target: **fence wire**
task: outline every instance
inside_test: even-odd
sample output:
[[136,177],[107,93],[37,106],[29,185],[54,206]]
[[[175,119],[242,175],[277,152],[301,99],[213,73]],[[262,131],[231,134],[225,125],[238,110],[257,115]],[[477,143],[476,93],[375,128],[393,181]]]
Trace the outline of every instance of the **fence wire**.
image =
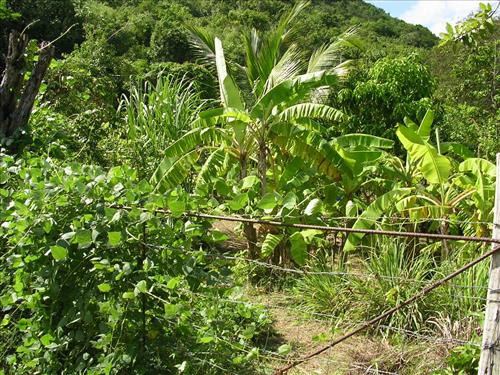
[[[428,240],[457,241],[497,244],[491,250],[484,253],[472,261],[439,280],[428,280],[428,285],[404,301],[375,317],[362,323],[342,336],[332,341],[327,345],[302,357],[294,359],[289,363],[276,369],[274,374],[286,374],[290,369],[295,368],[329,350],[351,337],[372,327],[377,327],[386,319],[398,311],[423,298],[432,291],[500,250],[500,240],[487,237],[482,237],[403,231],[381,230],[347,227],[338,227],[322,225],[301,224],[269,220],[262,218],[248,218],[240,216],[231,216],[217,215],[193,212],[186,212],[180,217],[191,218],[266,225],[299,229],[314,229],[326,232],[341,233],[352,233],[426,239]],[[306,275],[327,275],[347,277],[366,277],[366,275],[337,271],[316,271],[298,270],[270,264],[252,259],[254,264],[271,268],[278,271]],[[393,280],[412,282],[416,281],[426,283],[422,280],[403,280],[399,276],[373,275],[368,277],[383,278],[389,278]],[[153,210],[138,208],[140,210],[168,215],[172,214],[167,210],[159,209]],[[130,210],[134,208],[113,204],[112,208]],[[237,257],[219,256],[219,259],[232,260],[241,260]],[[423,335],[411,331],[405,333],[421,339]],[[483,298],[479,296],[461,296],[469,298]],[[482,286],[473,286],[479,288],[488,289]],[[408,221],[409,225],[413,221]],[[471,222],[463,221],[470,224]],[[470,288],[472,286],[464,286]]]

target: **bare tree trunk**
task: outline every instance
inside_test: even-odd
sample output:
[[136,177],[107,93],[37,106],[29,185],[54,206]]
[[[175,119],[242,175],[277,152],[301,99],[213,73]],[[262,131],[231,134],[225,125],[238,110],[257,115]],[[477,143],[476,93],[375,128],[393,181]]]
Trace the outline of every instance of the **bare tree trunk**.
[[12,31],[9,38],[8,54],[6,60],[6,66],[0,84],[0,135],[7,137],[12,137],[19,130],[23,128],[27,125],[32,109],[42,81],[53,57],[55,50],[53,46],[46,42],[42,42],[39,52],[38,60],[34,65],[29,79],[24,85],[24,76],[28,68],[24,57],[29,40],[25,34],[20,34],[16,31]]

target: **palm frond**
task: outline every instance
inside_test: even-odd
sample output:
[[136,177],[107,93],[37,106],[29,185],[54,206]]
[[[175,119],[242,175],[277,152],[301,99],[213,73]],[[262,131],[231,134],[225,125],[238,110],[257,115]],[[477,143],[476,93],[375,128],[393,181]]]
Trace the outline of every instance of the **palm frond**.
[[215,67],[215,36],[203,28],[191,25],[185,25],[190,34],[190,43],[194,52],[195,58],[203,64],[210,66]]
[[263,93],[265,93],[277,85],[288,79],[291,79],[295,77],[304,69],[305,65],[303,58],[303,54],[301,50],[294,44],[292,44],[283,55],[278,62],[273,68],[266,81],[264,86]]
[[342,50],[347,46],[363,49],[363,44],[357,36],[358,32],[357,27],[352,27],[344,33],[336,40],[330,44],[326,44],[312,53],[307,70],[308,72],[323,71],[337,71],[337,74],[345,74],[349,65],[349,61],[345,61],[342,56]]
[[[247,73],[251,82],[255,96],[260,97],[264,91],[264,87],[270,87],[266,84],[275,67],[281,59],[282,53],[285,46],[291,46],[293,43],[293,36],[298,30],[292,23],[309,3],[308,1],[299,1],[294,5],[290,11],[286,13],[281,17],[277,27],[262,37],[259,38],[255,30],[246,38],[247,67],[249,60],[253,60]],[[293,51],[289,51],[289,56]],[[279,69],[283,69],[284,65],[283,66]]]
[[282,16],[276,29],[275,30],[275,37],[281,39],[279,43],[288,43],[293,37],[298,30],[292,26],[293,21],[299,16],[302,11],[310,5],[310,0],[305,1],[301,0],[296,2],[290,11],[283,16]]
[[245,52],[245,59],[246,65],[245,70],[249,84],[253,87],[259,79],[261,75],[261,68],[259,62],[258,55],[261,43],[258,33],[256,29],[253,29],[244,35]]

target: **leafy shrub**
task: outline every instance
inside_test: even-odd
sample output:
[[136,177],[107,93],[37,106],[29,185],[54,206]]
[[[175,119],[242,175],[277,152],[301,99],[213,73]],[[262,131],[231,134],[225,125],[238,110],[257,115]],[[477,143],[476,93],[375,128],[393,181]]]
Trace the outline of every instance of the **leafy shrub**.
[[465,375],[470,375],[477,374],[478,371],[481,348],[476,345],[468,344],[470,345],[465,345],[454,348],[446,361],[448,366],[444,369],[438,370],[432,373],[434,375],[452,375],[456,374]]
[[[0,246],[2,250],[0,266],[0,302],[3,313],[0,333],[2,366],[10,373],[31,373],[36,370],[45,373],[161,373],[178,371],[213,374],[223,368],[230,372],[245,373],[246,365],[259,355],[252,342],[269,323],[264,310],[245,301],[227,285],[229,276],[209,263],[200,245],[214,242],[207,222],[185,222],[177,216],[193,205],[180,190],[157,196],[146,181],[138,180],[136,172],[128,167],[114,167],[107,171],[97,167],[73,163],[60,168],[49,158],[30,158],[16,159],[2,154],[0,161]],[[164,219],[138,209],[126,210],[111,207],[112,204],[137,205],[151,208],[168,206],[175,213],[175,217]]]
[[394,128],[397,123],[402,123],[405,117],[421,119],[427,110],[431,108],[433,103],[431,99],[435,86],[435,82],[427,68],[420,60],[416,54],[405,57],[395,58],[386,57],[378,60],[373,66],[367,69],[352,72],[345,88],[341,89],[333,100],[345,113],[351,116],[347,124],[347,128],[343,127],[342,132],[360,132],[394,139]]

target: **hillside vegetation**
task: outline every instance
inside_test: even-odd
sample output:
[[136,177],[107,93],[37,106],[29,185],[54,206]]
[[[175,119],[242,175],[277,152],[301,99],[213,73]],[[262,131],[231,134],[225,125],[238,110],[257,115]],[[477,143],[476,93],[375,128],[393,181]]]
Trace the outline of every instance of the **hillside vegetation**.
[[[360,0],[266,1],[172,0],[70,0],[0,1],[0,188],[0,374],[66,373],[107,374],[269,374],[356,326],[392,308],[490,249],[486,244],[454,240],[448,236],[491,237],[496,173],[494,159],[500,149],[498,97],[500,51],[497,10],[486,4],[439,38],[422,26],[409,25]],[[386,373],[443,375],[477,373],[488,279],[488,263],[482,262],[354,338],[297,367],[292,373],[347,374]],[[438,234],[444,239],[387,236],[319,230],[317,226]],[[242,222],[224,222],[223,215]]]

